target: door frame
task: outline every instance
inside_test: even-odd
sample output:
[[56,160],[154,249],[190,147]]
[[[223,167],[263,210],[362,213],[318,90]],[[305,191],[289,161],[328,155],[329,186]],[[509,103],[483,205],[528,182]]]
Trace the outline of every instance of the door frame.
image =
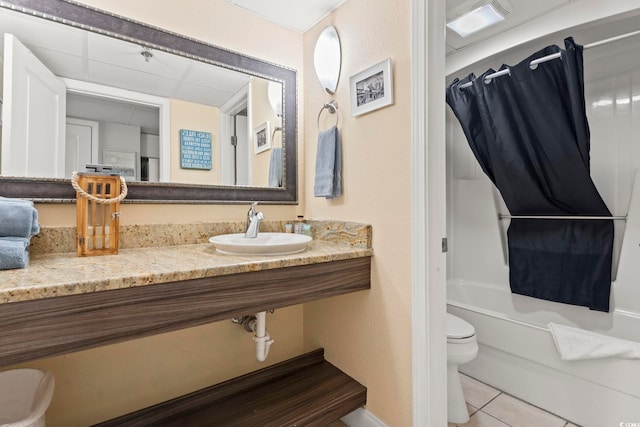
[[411,106],[412,192],[411,239],[412,261],[412,416],[414,426],[447,426],[446,332],[446,255],[443,251],[443,239],[446,235],[446,183],[445,130],[445,34],[446,6],[443,0],[430,1],[411,0],[411,77],[412,97]]
[[[219,146],[220,154],[220,180],[223,185],[233,185],[233,169],[229,166],[234,164],[233,157],[233,152],[229,142],[232,135],[233,125],[233,116],[246,108],[247,112],[247,134],[250,140],[252,134],[251,129],[252,118],[251,117],[251,98],[250,83],[242,88],[220,107],[220,142]],[[248,182],[252,182],[252,159],[249,155],[247,160]]]
[[67,92],[93,96],[145,105],[155,107],[159,109],[159,135],[160,157],[160,178],[159,182],[170,182],[171,174],[171,160],[170,115],[170,100],[166,98],[102,85],[68,78],[61,78],[67,86]]
[[[72,117],[66,117],[66,124],[69,125],[69,124],[90,127],[91,129],[91,164],[98,164],[99,160],[99,123],[98,121],[83,119]],[[65,140],[67,136],[65,129]]]

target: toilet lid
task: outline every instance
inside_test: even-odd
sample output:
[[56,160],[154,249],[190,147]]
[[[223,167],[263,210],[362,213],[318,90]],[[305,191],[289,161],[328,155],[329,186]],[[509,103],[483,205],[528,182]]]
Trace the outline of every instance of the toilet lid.
[[475,335],[475,330],[473,326],[464,320],[449,313],[445,313],[447,314],[446,320],[447,334],[447,338],[458,339],[468,338]]

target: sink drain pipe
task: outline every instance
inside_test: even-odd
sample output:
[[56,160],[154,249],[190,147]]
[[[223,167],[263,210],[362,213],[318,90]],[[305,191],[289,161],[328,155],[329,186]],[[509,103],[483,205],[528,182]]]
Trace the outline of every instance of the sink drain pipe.
[[256,343],[256,354],[257,360],[261,362],[266,360],[269,352],[270,347],[273,343],[275,341],[271,338],[266,329],[266,311],[263,311],[256,314],[256,319],[254,340]]
[[241,324],[247,332],[254,332],[255,334],[253,338],[256,344],[256,359],[261,362],[266,360],[269,352],[270,346],[274,343],[266,329],[266,310],[258,313],[254,316],[245,316],[232,319],[232,322]]

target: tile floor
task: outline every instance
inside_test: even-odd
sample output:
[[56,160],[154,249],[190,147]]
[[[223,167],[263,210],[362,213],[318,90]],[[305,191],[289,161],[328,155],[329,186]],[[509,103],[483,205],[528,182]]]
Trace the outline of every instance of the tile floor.
[[[461,374],[461,378],[464,394],[471,417],[468,423],[460,425],[466,427],[579,427],[574,424],[534,406],[528,404],[474,379],[465,375]],[[449,423],[447,427],[455,427],[458,425]]]

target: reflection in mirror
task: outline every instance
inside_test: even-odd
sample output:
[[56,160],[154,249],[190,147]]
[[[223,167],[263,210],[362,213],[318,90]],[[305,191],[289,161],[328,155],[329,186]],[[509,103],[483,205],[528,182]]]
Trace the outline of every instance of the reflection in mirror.
[[339,37],[335,27],[329,26],[322,31],[317,40],[314,52],[314,65],[317,77],[325,90],[330,94],[334,94],[336,90],[339,78],[341,63],[341,50]]
[[[87,164],[108,164],[128,180],[161,181],[180,183],[267,186],[266,155],[258,156],[250,149],[252,129],[265,122],[279,127],[278,117],[268,109],[267,80],[207,64],[80,29],[60,25],[8,10],[0,10],[0,28],[4,43],[5,106],[11,118],[3,125],[2,175],[70,178],[73,171],[84,171]],[[24,104],[14,98],[29,90],[18,86],[34,84],[11,73],[15,61],[39,72],[40,80],[52,79],[47,88],[61,85],[60,93],[44,89],[37,92],[38,98]],[[221,121],[228,120],[225,110],[227,103],[240,97],[244,105],[243,121],[236,120],[230,136],[222,132]],[[189,148],[178,138],[180,128],[212,135],[205,148],[197,145],[202,141],[191,141]],[[58,141],[40,124],[55,116],[60,118],[60,123],[49,121],[52,128],[69,129]],[[168,133],[160,125],[160,110],[163,106],[170,111]],[[234,156],[223,155],[222,144],[234,137]],[[97,122],[97,133],[93,135],[78,120]],[[31,123],[40,131],[22,133],[16,130]],[[240,180],[227,178],[227,170],[241,170]],[[66,103],[47,102],[48,96],[66,96]],[[45,164],[58,164],[66,166],[51,168]],[[46,148],[57,145],[56,154]],[[78,82],[90,82],[92,89]],[[251,108],[247,104],[248,96],[252,99]],[[15,158],[24,158],[25,162],[16,162]],[[55,154],[61,159],[51,160]]]
[[[159,199],[153,193],[178,199],[213,197],[223,200],[256,200],[296,202],[295,172],[295,72],[129,21],[140,28],[122,26],[123,19],[75,4],[52,0],[44,4],[35,0],[21,0],[19,4],[42,9],[42,13],[64,14],[67,8],[73,8],[72,23],[96,25],[130,31],[142,39],[136,43],[90,31],[7,9],[7,1],[0,7],[0,35],[3,39],[3,114],[0,173],[4,177],[68,178],[73,171],[83,170],[86,164],[108,164],[133,183],[137,181],[172,183],[167,192],[162,193],[162,186],[132,188],[134,194],[145,200]],[[269,148],[258,148],[254,140],[257,130],[263,126],[274,131],[264,139]],[[201,61],[183,57],[177,43],[191,57],[203,57]],[[187,187],[181,196],[179,184],[196,185],[197,189]],[[9,178],[0,179],[0,190],[8,187],[2,184]],[[256,188],[281,190],[276,194]],[[239,72],[238,61],[247,72]],[[46,82],[34,87],[33,81]],[[210,61],[230,67],[214,66]],[[153,38],[153,45],[144,39]],[[12,71],[28,69],[27,73]],[[238,190],[227,190],[234,185]]]

